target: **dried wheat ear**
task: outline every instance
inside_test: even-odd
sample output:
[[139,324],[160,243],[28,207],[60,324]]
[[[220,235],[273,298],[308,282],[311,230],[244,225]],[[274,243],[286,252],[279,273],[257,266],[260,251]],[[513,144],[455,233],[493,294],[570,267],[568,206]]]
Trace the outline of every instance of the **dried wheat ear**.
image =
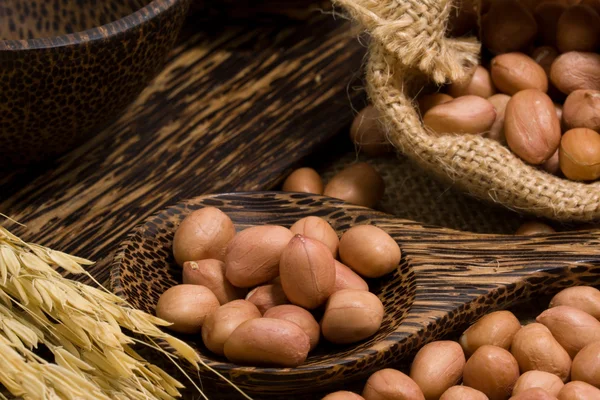
[[[201,359],[186,343],[163,332],[159,327],[169,325],[167,322],[128,306],[125,301],[102,288],[97,288],[64,278],[55,268],[59,267],[72,274],[87,274],[82,266],[91,264],[90,261],[34,244],[25,242],[0,226],[0,355],[0,382],[12,395],[28,399],[170,399],[180,396],[178,389],[185,387],[164,371],[146,360],[134,351],[132,344],[143,344],[167,354],[156,345],[155,340],[166,340],[177,353],[169,356],[175,364],[180,357],[197,366]],[[41,343],[54,355],[54,364],[36,354],[36,350]],[[144,339],[137,339],[123,332],[123,328]]]

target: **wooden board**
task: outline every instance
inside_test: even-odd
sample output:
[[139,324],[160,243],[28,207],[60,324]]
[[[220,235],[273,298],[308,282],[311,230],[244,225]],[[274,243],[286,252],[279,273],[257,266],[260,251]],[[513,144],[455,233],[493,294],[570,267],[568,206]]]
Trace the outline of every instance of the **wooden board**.
[[128,109],[122,117],[87,143],[51,165],[0,174],[0,212],[26,224],[26,229],[6,221],[1,223],[27,240],[99,261],[91,270],[98,280],[106,282],[108,275],[107,267],[115,246],[135,224],[156,211],[184,199],[208,193],[242,190],[264,190],[275,186],[289,169],[346,127],[352,119],[351,100],[361,93],[352,89],[352,79],[357,76],[365,50],[350,31],[348,23],[320,13],[308,21],[224,27],[216,23],[212,27],[191,19],[185,31],[196,31],[174,50],[165,69]]

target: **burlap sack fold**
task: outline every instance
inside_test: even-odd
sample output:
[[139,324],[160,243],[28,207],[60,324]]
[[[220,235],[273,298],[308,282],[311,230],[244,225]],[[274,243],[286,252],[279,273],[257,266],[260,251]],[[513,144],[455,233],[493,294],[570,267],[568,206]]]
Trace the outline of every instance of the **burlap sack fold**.
[[371,36],[366,72],[366,87],[369,98],[382,115],[389,139],[395,147],[423,168],[447,180],[476,197],[493,201],[512,209],[560,221],[588,221],[600,219],[600,183],[585,184],[560,178],[526,164],[507,149],[495,141],[474,135],[436,135],[426,130],[422,124],[414,99],[428,78],[439,84],[460,80],[471,67],[478,62],[480,47],[475,38],[446,38],[445,33],[448,16],[454,6],[452,0],[336,0]]

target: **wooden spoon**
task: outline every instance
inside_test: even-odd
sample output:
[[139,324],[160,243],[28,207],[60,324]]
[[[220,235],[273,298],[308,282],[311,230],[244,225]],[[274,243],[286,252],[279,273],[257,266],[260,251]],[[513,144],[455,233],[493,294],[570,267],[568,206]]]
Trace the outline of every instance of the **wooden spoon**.
[[[171,244],[174,232],[181,221],[190,211],[207,206],[218,207],[230,216],[239,230],[255,225],[270,224],[289,226],[299,219],[311,215],[318,216],[328,220],[340,235],[354,225],[373,224],[388,232],[399,244],[402,250],[402,261],[397,271],[389,276],[369,282],[370,289],[384,302],[386,314],[380,331],[367,341],[348,346],[320,345],[303,366],[294,369],[245,367],[232,364],[207,352],[198,337],[184,338],[196,347],[206,364],[224,374],[249,395],[258,398],[313,399],[365,379],[372,372],[406,359],[424,344],[462,329],[489,311],[507,307],[535,296],[554,293],[571,285],[600,285],[600,235],[593,231],[581,231],[532,236],[487,235],[469,233],[420,224],[330,198],[314,195],[271,192],[254,192],[203,196],[170,207],[152,216],[136,228],[120,246],[111,270],[113,290],[138,308],[152,313],[160,294],[171,286],[181,282],[181,268],[177,267],[172,257]],[[226,383],[204,369],[201,374],[205,392],[220,398],[241,398]]]

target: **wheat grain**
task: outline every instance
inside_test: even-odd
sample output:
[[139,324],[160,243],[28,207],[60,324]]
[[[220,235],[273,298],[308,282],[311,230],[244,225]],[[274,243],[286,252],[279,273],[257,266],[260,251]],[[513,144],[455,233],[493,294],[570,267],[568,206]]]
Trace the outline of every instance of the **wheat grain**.
[[[116,398],[169,399],[179,395],[178,388],[184,387],[174,379],[164,379],[168,374],[145,361],[127,345],[134,341],[121,331],[121,327],[128,328],[139,322],[135,330],[141,334],[157,338],[167,337],[154,323],[168,324],[153,317],[128,308],[122,299],[97,289],[63,278],[54,270],[58,266],[71,273],[85,273],[80,264],[89,264],[87,261],[22,241],[3,228],[0,228],[0,301],[0,365],[0,381],[11,394],[28,399],[45,399],[49,398],[68,399]],[[44,343],[53,354],[56,364],[50,364],[33,353],[39,342]],[[178,349],[195,362],[197,355],[183,346]],[[24,311],[16,311],[10,302],[19,306]]]
[[[163,332],[159,327],[171,325],[165,321],[131,307],[122,299],[101,287],[97,288],[64,278],[55,269],[60,268],[70,273],[86,275],[95,282],[82,266],[91,265],[90,261],[32,243],[27,243],[0,226],[0,382],[12,394],[28,400],[47,399],[162,399],[169,400],[178,396],[183,385],[160,368],[148,362],[129,346],[134,343],[144,344],[166,355],[180,371],[184,372],[172,355],[155,344],[156,339],[164,340],[175,350],[175,354],[198,368],[199,363],[212,370],[202,362],[197,353],[184,342]],[[34,354],[39,343],[44,344],[54,356],[53,364]],[[129,337],[121,329],[126,329],[142,336],[144,340]],[[213,370],[246,398],[251,399],[224,377]],[[194,382],[190,379],[193,386],[206,398]]]

